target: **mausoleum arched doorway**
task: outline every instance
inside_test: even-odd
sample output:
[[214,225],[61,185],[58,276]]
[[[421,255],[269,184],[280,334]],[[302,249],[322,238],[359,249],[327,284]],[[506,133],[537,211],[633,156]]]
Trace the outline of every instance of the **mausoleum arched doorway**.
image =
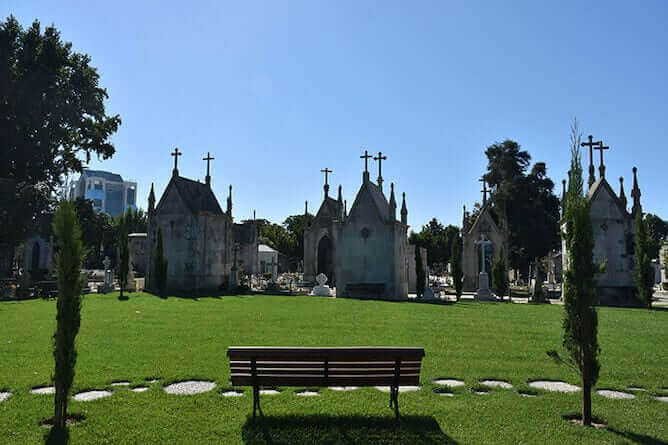
[[37,241],[33,243],[31,254],[31,272],[36,273],[37,273],[40,268],[40,257],[41,251],[39,243]]
[[325,235],[320,240],[318,243],[317,254],[317,274],[322,273],[326,275],[328,279],[328,285],[335,286],[333,245],[331,239]]

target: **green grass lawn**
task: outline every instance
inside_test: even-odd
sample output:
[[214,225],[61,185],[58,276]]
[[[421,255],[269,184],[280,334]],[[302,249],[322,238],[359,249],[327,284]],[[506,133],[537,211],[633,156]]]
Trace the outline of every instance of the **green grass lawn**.
[[[544,351],[560,347],[562,306],[464,302],[451,305],[416,304],[305,297],[278,297],[260,296],[187,299],[131,294],[129,301],[118,301],[115,295],[91,295],[84,298],[74,391],[114,388],[112,397],[90,402],[70,401],[69,412],[85,414],[85,420],[69,429],[71,443],[282,443],[291,445],[317,443],[580,443],[662,443],[668,440],[668,404],[655,400],[652,395],[668,393],[668,311],[602,308],[599,317],[602,371],[597,388],[624,389],[631,385],[644,387],[635,400],[610,400],[593,394],[594,415],[608,422],[608,430],[583,429],[563,421],[562,415],[580,412],[580,395],[542,392],[531,398],[518,395],[531,379],[561,379],[579,385],[577,377],[567,367],[557,367]],[[293,388],[284,388],[279,396],[262,396],[264,421],[254,423],[248,418],[253,406],[250,387],[241,398],[225,398],[219,392],[228,386],[229,364],[224,353],[228,345],[357,346],[422,346],[426,352],[419,391],[398,396],[403,419],[395,426],[388,395],[370,387],[344,393],[321,389],[318,397],[296,397]],[[0,404],[0,443],[36,443],[45,440],[48,430],[37,423],[53,413],[53,396],[29,394],[30,388],[49,383],[53,369],[51,338],[55,324],[55,301],[0,302],[0,391],[11,391],[13,396]],[[219,386],[212,392],[188,396],[167,395],[161,388],[167,383],[193,378],[212,380]],[[435,395],[432,380],[443,376],[465,380],[467,387],[454,389],[454,398]],[[475,395],[470,389],[487,377],[511,381],[514,390],[493,389],[490,395]],[[113,380],[128,380],[136,386],[153,377],[161,379],[143,394],[110,385]]]

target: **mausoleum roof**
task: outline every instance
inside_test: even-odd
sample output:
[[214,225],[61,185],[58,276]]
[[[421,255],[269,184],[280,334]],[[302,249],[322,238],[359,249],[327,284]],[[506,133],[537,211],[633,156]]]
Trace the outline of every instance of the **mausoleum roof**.
[[595,181],[589,189],[587,195],[588,200],[591,201],[595,200],[602,190],[606,190],[613,199],[618,206],[622,214],[625,215],[628,213],[625,207],[622,203],[618,196],[611,187],[605,178],[600,178]]
[[178,176],[174,176],[170,182],[175,186],[179,194],[188,208],[194,213],[201,212],[208,212],[216,214],[223,214],[222,209],[209,185]]

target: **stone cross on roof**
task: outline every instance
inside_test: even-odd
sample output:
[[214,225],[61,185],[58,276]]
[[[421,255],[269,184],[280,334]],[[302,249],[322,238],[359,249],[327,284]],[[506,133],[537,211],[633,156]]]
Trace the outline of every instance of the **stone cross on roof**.
[[207,185],[210,185],[211,180],[210,175],[210,161],[215,159],[213,156],[212,158],[209,152],[207,152],[207,156],[204,158],[202,159],[205,160],[207,163],[207,168],[206,177],[205,181]]
[[381,151],[379,151],[377,156],[373,158],[373,160],[378,161],[379,173],[378,180],[377,180],[379,188],[380,188],[382,192],[382,185],[383,181],[382,174],[382,161],[387,160],[387,156],[383,156]]
[[593,148],[600,151],[600,164],[599,169],[600,177],[603,178],[605,177],[605,167],[603,159],[603,150],[607,150],[611,147],[607,146],[604,146],[601,140],[600,143],[597,148]]
[[360,158],[364,159],[365,165],[365,172],[368,172],[368,159],[373,158],[373,156],[368,154],[368,152],[369,151],[365,150],[364,155],[361,155]]
[[589,134],[588,138],[588,142],[582,142],[580,145],[583,147],[589,147],[589,159],[590,157],[589,172],[588,184],[590,188],[595,181],[595,172],[593,164],[593,148],[599,145],[602,145],[602,141],[593,141],[593,136]]
[[486,204],[487,200],[487,193],[491,191],[487,188],[486,179],[483,177],[479,179],[479,182],[482,182],[483,186],[483,188],[481,191],[483,194],[483,206]]
[[324,187],[325,197],[329,196],[328,195],[329,188],[328,179],[328,175],[329,173],[333,173],[333,171],[327,168],[320,170],[321,173],[324,173],[325,177],[325,182]]
[[175,147],[174,152],[170,155],[174,157],[174,165],[173,174],[174,176],[178,176],[178,167],[177,169],[178,156],[181,156],[182,154],[183,153],[179,152],[178,147]]

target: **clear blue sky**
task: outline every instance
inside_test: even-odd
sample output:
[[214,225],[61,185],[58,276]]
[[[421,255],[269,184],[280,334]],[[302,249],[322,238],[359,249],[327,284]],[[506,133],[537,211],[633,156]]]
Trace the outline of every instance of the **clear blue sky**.
[[234,215],[239,221],[253,214],[278,222],[291,214],[302,213],[305,199],[313,210],[322,200],[322,167],[334,169],[332,194],[340,182],[350,207],[361,180],[363,148],[388,154],[382,169],[386,184],[394,180],[398,192],[406,192],[410,225],[416,230],[433,216],[445,223],[461,224],[461,208],[480,199],[478,179],[485,169],[484,147],[496,141],[513,138],[538,161],[545,161],[558,190],[569,165],[569,123],[576,114],[585,135],[591,133],[612,148],[606,153],[607,176],[615,189],[622,174],[629,199],[633,164],[638,167],[644,209],[668,219],[668,85],[668,1],[584,2],[392,2],[383,1],[231,2],[90,2],[9,0],[4,15],[14,14],[24,26],[39,17],[43,25],[54,23],[76,50],[90,55],[109,93],[108,112],[120,114],[124,123],[113,138],[117,152],[113,159],[90,166],[112,171],[139,182],[139,204],[144,208],[151,181],[160,195],[171,175],[173,147],[181,148],[180,172],[183,176],[204,179],[205,165],[201,159],[209,150],[216,158],[212,165],[214,189],[223,207],[230,182],[234,187]]

